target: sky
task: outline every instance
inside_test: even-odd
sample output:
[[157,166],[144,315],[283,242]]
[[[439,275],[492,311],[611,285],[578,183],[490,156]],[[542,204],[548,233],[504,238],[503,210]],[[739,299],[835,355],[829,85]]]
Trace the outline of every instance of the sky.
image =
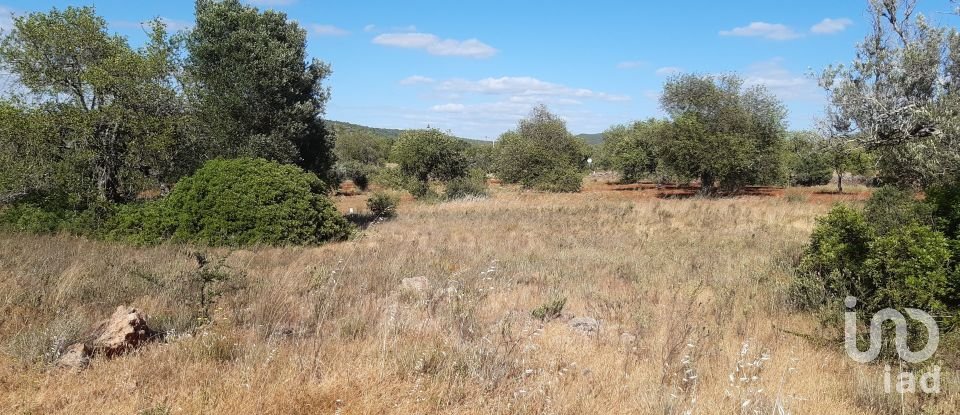
[[[749,85],[763,84],[789,108],[789,128],[796,130],[814,127],[824,108],[826,98],[811,75],[829,65],[852,61],[856,45],[869,30],[866,0],[740,1],[623,1],[601,0],[569,2],[511,0],[459,1],[440,0],[374,1],[245,0],[250,5],[282,11],[309,31],[307,53],[332,65],[333,73],[326,84],[333,90],[324,118],[383,128],[441,128],[461,137],[494,140],[541,102],[565,119],[572,133],[599,133],[614,125],[663,115],[658,102],[663,83],[675,73],[739,73]],[[190,29],[193,21],[193,0],[138,1],[122,0],[0,0],[0,29],[10,27],[10,16],[74,5],[91,5],[109,22],[111,30],[127,36],[134,45],[142,44],[146,35],[140,23],[159,16],[174,30]],[[919,0],[919,7],[932,21],[956,27],[959,19],[944,13],[952,8],[947,0]]]

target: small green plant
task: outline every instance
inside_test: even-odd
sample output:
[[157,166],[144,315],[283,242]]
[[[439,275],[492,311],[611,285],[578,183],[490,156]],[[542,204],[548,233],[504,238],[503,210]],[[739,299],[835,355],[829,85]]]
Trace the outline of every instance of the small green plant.
[[554,298],[539,306],[531,312],[532,316],[544,322],[552,320],[560,316],[567,300],[565,297],[554,297]]
[[487,195],[486,176],[481,170],[474,169],[466,176],[454,179],[446,184],[445,197],[448,200],[452,200],[461,199],[467,197],[483,197]]
[[558,166],[545,172],[542,176],[538,177],[533,186],[535,190],[558,193],[575,193],[580,191],[584,175],[580,170],[573,166]]
[[399,197],[393,194],[385,192],[377,192],[370,196],[370,197],[367,201],[368,208],[374,216],[384,218],[391,218],[396,216],[397,210],[399,203]]

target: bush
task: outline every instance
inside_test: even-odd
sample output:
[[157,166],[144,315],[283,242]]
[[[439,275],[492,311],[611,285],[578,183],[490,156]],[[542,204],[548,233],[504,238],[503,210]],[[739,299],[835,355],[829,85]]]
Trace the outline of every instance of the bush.
[[581,190],[584,174],[578,169],[571,166],[558,166],[547,171],[537,179],[533,186],[535,190],[560,193],[575,193]]
[[497,176],[506,183],[516,183],[524,187],[547,191],[572,192],[578,191],[583,177],[580,172],[584,167],[590,150],[585,143],[571,135],[567,129],[565,122],[542,106],[538,106],[533,110],[528,118],[520,121],[516,130],[505,133],[498,139],[495,149],[495,168]]
[[313,174],[291,165],[282,165],[261,159],[242,158],[209,161],[193,175],[180,181],[167,199],[122,207],[115,220],[111,237],[141,243],[156,243],[168,239],[219,246],[244,246],[256,244],[277,245],[313,244],[348,237],[351,227],[324,194],[325,185]]
[[877,190],[867,202],[864,211],[867,220],[879,235],[885,235],[898,228],[915,224],[926,225],[933,225],[933,214],[929,204],[919,203],[915,197],[913,192],[890,186],[886,186]]
[[370,180],[370,176],[374,174],[377,170],[375,166],[364,164],[354,161],[338,162],[335,166],[335,171],[337,179],[340,183],[349,179],[360,191],[367,191]]
[[397,168],[386,167],[378,170],[371,177],[371,181],[380,186],[389,189],[401,191],[406,190],[409,186],[409,179]]
[[956,289],[960,287],[960,274],[955,266],[957,255],[957,241],[951,241],[936,225],[929,202],[916,201],[911,192],[890,188],[884,188],[876,192],[868,202],[863,212],[842,205],[834,208],[826,217],[818,219],[810,244],[803,253],[792,291],[793,302],[802,307],[815,307],[840,302],[847,296],[857,297],[860,305],[866,312],[874,312],[887,307],[897,308],[914,307],[933,313],[945,312],[957,307]]
[[397,210],[399,203],[399,197],[389,193],[381,192],[377,192],[370,196],[370,197],[367,201],[367,205],[372,214],[376,216],[376,217],[389,218],[396,216]]
[[445,194],[446,199],[453,200],[471,196],[476,197],[482,197],[487,195],[486,176],[484,172],[480,170],[472,170],[467,176],[452,180],[446,184]]

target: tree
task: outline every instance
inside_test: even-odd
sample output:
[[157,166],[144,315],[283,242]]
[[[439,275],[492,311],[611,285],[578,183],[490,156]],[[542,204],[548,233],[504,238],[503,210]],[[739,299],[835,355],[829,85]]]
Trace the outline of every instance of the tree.
[[700,178],[702,194],[712,193],[717,180],[725,190],[734,190],[747,184],[770,184],[782,181],[783,169],[781,157],[784,141],[786,110],[780,101],[761,86],[744,88],[742,79],[734,75],[717,76],[685,74],[672,78],[666,83],[661,100],[662,107],[674,121],[665,131],[658,146],[658,151],[667,168],[682,176]]
[[378,136],[368,131],[358,130],[348,130],[341,132],[337,132],[334,152],[338,161],[351,161],[366,165],[379,166],[383,164],[389,155],[392,144],[390,140],[386,138]]
[[198,127],[202,135],[210,140],[209,157],[221,156],[226,157],[249,156],[262,157],[283,163],[294,163],[327,179],[334,161],[332,140],[321,120],[330,91],[321,83],[331,73],[328,65],[316,59],[307,62],[306,46],[306,31],[295,22],[289,21],[284,13],[260,10],[243,4],[238,0],[196,0],[196,25],[186,38],[186,46],[189,53],[186,63],[190,91],[196,102]]
[[629,126],[623,125],[614,126],[603,133],[604,140],[601,146],[599,164],[603,167],[618,171],[621,175],[620,180],[625,183],[637,182],[645,176],[655,173],[658,166],[658,158],[655,146],[657,140],[665,127],[666,123],[659,120],[652,119],[645,121],[638,121]]
[[829,183],[833,176],[833,171],[829,158],[823,151],[823,138],[816,133],[808,131],[789,133],[786,145],[785,162],[788,170],[789,184],[794,185],[805,186],[824,185]]
[[5,105],[3,117],[19,118],[25,123],[16,128],[0,130],[0,149],[14,152],[39,173],[14,186],[25,192],[47,192],[56,190],[71,193],[79,205],[90,201],[116,202],[128,199],[141,189],[146,180],[156,181],[176,174],[180,169],[171,155],[190,154],[183,139],[182,104],[175,83],[175,46],[168,38],[164,25],[159,20],[149,23],[149,42],[140,50],[133,50],[122,36],[108,34],[106,21],[90,7],[69,7],[15,18],[12,30],[0,42],[0,64],[15,76],[30,95],[29,99],[15,98]]
[[504,133],[495,144],[495,171],[499,178],[506,183],[516,183],[528,188],[537,188],[550,191],[578,191],[589,152],[587,145],[569,133],[563,120],[550,112],[545,106],[539,105],[532,110],[529,117],[520,121],[516,130]]
[[398,165],[401,173],[414,181],[418,188],[413,189],[416,196],[423,196],[430,180],[447,181],[464,176],[467,171],[467,162],[464,152],[466,143],[436,129],[404,131],[396,141],[391,151],[390,159]]
[[916,13],[916,0],[871,0],[869,8],[873,30],[857,48],[857,57],[851,64],[829,67],[820,76],[820,84],[831,93],[831,101],[841,117],[851,121],[850,132],[861,145],[878,157],[877,162],[883,176],[896,180],[900,185],[925,186],[938,181],[955,179],[960,173],[960,93],[960,33],[932,26],[923,15]]

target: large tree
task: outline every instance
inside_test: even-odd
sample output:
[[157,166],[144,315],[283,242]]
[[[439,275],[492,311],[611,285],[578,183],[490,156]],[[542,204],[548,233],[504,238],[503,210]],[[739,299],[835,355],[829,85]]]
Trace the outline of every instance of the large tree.
[[430,180],[447,181],[464,176],[467,172],[467,160],[464,153],[467,143],[435,129],[423,129],[402,132],[394,144],[389,159],[397,164],[402,174],[412,180],[414,187],[410,190],[418,197],[426,194],[429,189],[428,184]]
[[130,47],[124,37],[108,34],[106,21],[88,7],[69,7],[17,17],[0,44],[0,65],[18,79],[24,97],[12,97],[3,107],[4,128],[0,130],[0,151],[33,171],[25,174],[8,174],[4,191],[22,194],[57,190],[69,193],[76,202],[116,202],[129,198],[144,185],[145,180],[156,181],[175,174],[177,167],[169,156],[183,150],[182,107],[175,83],[174,44],[168,40],[164,25],[156,20],[148,26],[149,41],[140,51]]
[[333,140],[321,120],[330,92],[321,82],[330,74],[330,66],[316,59],[308,60],[306,49],[306,31],[283,13],[275,11],[260,11],[237,0],[196,0],[196,27],[187,35],[186,44],[189,55],[186,66],[190,90],[196,101],[199,131],[209,141],[211,156],[258,156],[285,163],[294,163],[327,178],[333,163]]
[[850,125],[850,140],[856,140],[877,156],[881,174],[903,185],[923,186],[945,179],[955,179],[960,173],[960,33],[931,25],[923,15],[916,13],[916,0],[870,0],[869,9],[872,25],[870,34],[858,45],[856,57],[852,64],[829,67],[820,76],[820,84],[831,93],[831,101],[837,110],[836,116],[847,119]]
[[712,193],[717,182],[727,190],[734,190],[746,184],[769,184],[781,182],[784,173],[781,156],[784,141],[786,110],[781,102],[761,86],[745,87],[742,79],[734,75],[719,76],[684,74],[670,79],[664,87],[661,104],[673,121],[661,137],[658,151],[665,166],[680,176],[700,178],[703,194]]

